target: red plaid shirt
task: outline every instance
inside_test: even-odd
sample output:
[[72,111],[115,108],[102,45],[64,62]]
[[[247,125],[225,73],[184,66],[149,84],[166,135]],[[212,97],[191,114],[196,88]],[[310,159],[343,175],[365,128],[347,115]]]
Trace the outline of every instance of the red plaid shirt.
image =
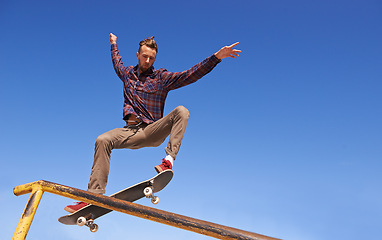
[[163,117],[165,100],[169,91],[182,87],[195,82],[211,71],[220,61],[215,55],[211,56],[194,66],[190,69],[182,72],[170,72],[162,68],[156,71],[153,66],[145,72],[138,75],[138,65],[134,67],[132,66],[124,67],[116,44],[111,44],[111,52],[114,69],[119,77],[123,82],[124,98],[123,115],[124,119],[128,114],[134,114],[143,121],[148,124],[152,123]]

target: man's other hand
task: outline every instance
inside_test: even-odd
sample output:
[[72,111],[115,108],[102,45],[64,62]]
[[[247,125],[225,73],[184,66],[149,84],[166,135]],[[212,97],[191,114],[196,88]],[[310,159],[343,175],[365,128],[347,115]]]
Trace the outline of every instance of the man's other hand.
[[226,46],[222,48],[217,52],[216,51],[215,56],[219,59],[223,59],[229,57],[233,58],[238,57],[241,50],[234,49],[232,48],[239,44],[239,42],[237,42],[229,46]]
[[110,33],[109,35],[110,37],[109,42],[110,40],[110,44],[116,44],[117,40],[117,38],[114,34]]

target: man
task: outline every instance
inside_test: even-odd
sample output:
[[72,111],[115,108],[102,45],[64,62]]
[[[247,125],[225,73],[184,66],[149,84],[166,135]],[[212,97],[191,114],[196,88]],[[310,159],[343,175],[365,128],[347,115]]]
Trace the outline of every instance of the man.
[[[235,58],[241,51],[232,48],[240,43],[237,43],[224,47],[214,54],[188,70],[181,72],[170,72],[165,69],[154,69],[153,65],[156,59],[158,48],[153,36],[141,41],[137,55],[138,63],[135,67],[131,66],[125,67],[122,62],[117,45],[117,38],[114,34],[110,33],[110,39],[112,60],[115,71],[123,83],[124,97],[123,118],[126,122],[126,126],[122,128],[117,128],[103,134],[98,137],[95,144],[95,148],[94,161],[88,186],[88,191],[100,194],[104,194],[108,178],[110,162],[110,157],[112,149],[121,149],[125,148],[134,149],[138,149],[144,147],[156,147],[163,143],[166,138],[170,135],[169,141],[165,151],[167,155],[162,159],[162,163],[155,166],[155,170],[159,173],[167,169],[172,169],[185,132],[189,116],[188,110],[184,106],[179,106],[172,111],[167,116],[163,117],[164,105],[168,92],[195,82],[208,73],[223,59],[228,57]],[[80,201],[79,203],[65,207],[65,211],[72,212],[77,211],[88,204]]]

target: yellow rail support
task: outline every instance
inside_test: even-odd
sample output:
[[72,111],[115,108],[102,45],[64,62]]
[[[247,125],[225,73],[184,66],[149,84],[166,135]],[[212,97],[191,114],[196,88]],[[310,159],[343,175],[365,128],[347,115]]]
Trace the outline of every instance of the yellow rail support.
[[20,220],[17,226],[14,234],[12,240],[20,240],[25,239],[30,227],[34,217],[36,211],[43,194],[43,193],[42,189],[36,187],[31,190],[31,194]]
[[14,187],[14,193],[16,196],[31,193],[30,197],[14,234],[12,240],[21,240],[25,239],[43,193],[48,192],[76,200],[85,202],[116,211],[128,214],[146,219],[197,233],[220,239],[264,240],[279,240],[279,239],[230,227],[225,226],[184,216],[177,214],[149,207],[110,197],[105,196],[74,188],[42,180]]

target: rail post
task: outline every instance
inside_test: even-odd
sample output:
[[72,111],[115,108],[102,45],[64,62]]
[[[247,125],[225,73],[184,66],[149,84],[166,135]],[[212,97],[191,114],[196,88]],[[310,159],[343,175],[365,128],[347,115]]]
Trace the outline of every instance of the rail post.
[[23,213],[14,233],[12,240],[24,240],[26,237],[33,220],[34,217],[38,206],[43,194],[43,190],[39,187],[37,186],[32,189],[30,196]]

